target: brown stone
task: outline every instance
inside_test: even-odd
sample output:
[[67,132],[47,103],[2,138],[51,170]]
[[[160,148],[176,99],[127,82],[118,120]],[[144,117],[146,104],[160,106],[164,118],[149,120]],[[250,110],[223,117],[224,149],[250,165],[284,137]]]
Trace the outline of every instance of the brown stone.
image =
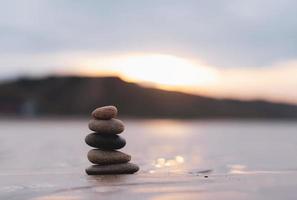
[[95,164],[104,165],[122,163],[126,163],[130,161],[131,160],[131,156],[127,154],[123,153],[119,151],[113,150],[107,150],[93,149],[89,151],[87,156],[89,161]]
[[117,119],[104,120],[92,119],[89,122],[89,129],[98,133],[111,134],[119,134],[124,131],[124,125],[122,121]]
[[92,112],[92,116],[97,119],[106,120],[110,120],[108,119],[114,118],[116,117],[118,112],[116,107],[114,106],[103,106],[105,107],[100,107],[96,109]]
[[130,163],[125,163],[121,164],[103,165],[93,165],[86,169],[86,173],[89,175],[107,175],[124,174],[132,174],[138,171],[139,169],[139,168],[136,164]]

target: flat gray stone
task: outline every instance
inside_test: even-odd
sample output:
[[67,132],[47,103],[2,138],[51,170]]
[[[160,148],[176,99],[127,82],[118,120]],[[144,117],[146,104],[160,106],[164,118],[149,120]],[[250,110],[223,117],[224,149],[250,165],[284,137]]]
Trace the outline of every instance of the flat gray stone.
[[106,150],[112,150],[119,149],[123,148],[126,144],[126,140],[122,137],[118,135],[112,134],[105,134],[91,133],[86,136],[85,141],[88,145],[92,147],[101,149]]
[[98,133],[111,134],[119,134],[124,131],[124,125],[122,121],[117,119],[113,119],[115,118],[109,120],[105,120],[91,119],[89,122],[89,129]]
[[85,170],[88,175],[107,175],[124,174],[132,174],[138,171],[139,169],[139,168],[136,164],[130,163],[126,163],[122,164],[104,165],[93,165],[89,167]]
[[89,151],[87,156],[89,161],[95,164],[105,165],[122,163],[126,163],[130,161],[131,160],[131,156],[122,152],[114,150],[107,150],[93,149]]
[[114,106],[103,106],[105,107],[100,107],[96,109],[92,112],[92,116],[97,119],[107,120],[113,118],[115,118],[117,115],[118,111],[116,107]]

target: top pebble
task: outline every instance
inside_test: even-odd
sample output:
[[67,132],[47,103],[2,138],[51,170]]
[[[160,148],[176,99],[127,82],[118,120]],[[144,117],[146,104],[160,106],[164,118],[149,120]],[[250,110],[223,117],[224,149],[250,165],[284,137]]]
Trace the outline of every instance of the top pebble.
[[103,106],[105,107],[101,107],[96,109],[92,112],[92,117],[97,118],[95,119],[108,120],[116,117],[118,112],[116,107],[114,106]]

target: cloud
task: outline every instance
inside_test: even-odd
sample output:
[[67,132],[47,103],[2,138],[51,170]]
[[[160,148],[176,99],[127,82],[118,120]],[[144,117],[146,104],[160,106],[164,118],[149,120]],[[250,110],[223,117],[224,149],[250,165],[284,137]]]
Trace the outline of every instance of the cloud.
[[1,33],[0,44],[0,54],[32,54],[41,53],[50,54],[59,52],[68,53],[66,52],[85,51],[103,53],[139,51],[144,52],[154,52],[199,58],[212,65],[227,67],[237,67],[270,65],[276,62],[294,59],[297,55],[296,37],[297,31],[297,14],[295,10],[297,2],[290,0],[279,1],[275,0],[258,1],[254,0],[244,1],[226,0],[212,1],[194,1],[164,0],[142,1],[131,0],[123,1],[60,1],[54,0],[46,1],[29,0],[25,2],[19,1],[7,1],[2,3],[0,10],[0,29]]
[[99,1],[87,0],[83,1],[57,0],[31,0],[23,1],[12,0],[1,2],[0,13],[0,79],[24,75],[42,75],[71,72],[82,66],[81,63],[90,60],[102,59],[106,56],[124,55],[136,52],[146,54],[153,53],[170,55],[191,60],[198,60],[215,69],[220,73],[221,83],[216,85],[212,88],[199,88],[199,91],[220,96],[231,96],[247,98],[259,97],[297,102],[297,98],[293,91],[297,88],[295,79],[297,54],[297,11],[296,13],[297,2],[293,0],[248,0],[244,1],[230,0],[211,0],[207,1],[193,0],[182,1],[178,0],[153,0],[149,1],[129,0],[121,1],[105,0]]

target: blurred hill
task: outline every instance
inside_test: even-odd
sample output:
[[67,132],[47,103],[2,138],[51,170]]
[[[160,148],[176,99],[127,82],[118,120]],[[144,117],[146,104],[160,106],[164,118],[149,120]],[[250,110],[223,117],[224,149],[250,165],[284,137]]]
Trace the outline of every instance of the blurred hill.
[[287,104],[273,103],[262,101],[243,101],[228,99],[216,99],[182,93],[142,87],[136,84],[126,82],[116,77],[101,77],[97,78],[83,77],[51,77],[36,79],[24,78],[7,82],[0,83],[0,115],[8,115],[43,116],[54,115],[63,116],[68,115],[88,116],[93,109],[99,106],[114,104],[119,108],[121,116],[136,117],[155,117],[178,118],[297,118],[297,106]]

